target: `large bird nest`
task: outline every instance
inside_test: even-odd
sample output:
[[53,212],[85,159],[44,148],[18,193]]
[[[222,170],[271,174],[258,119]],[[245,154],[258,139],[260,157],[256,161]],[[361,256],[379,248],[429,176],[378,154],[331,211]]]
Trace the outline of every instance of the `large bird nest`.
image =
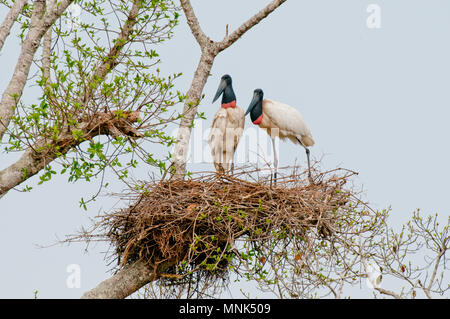
[[[112,246],[113,256],[120,266],[125,266],[140,260],[153,267],[165,262],[170,265],[162,276],[163,280],[182,283],[193,274],[201,273],[205,277],[225,278],[231,269],[235,271],[244,265],[247,270],[264,267],[275,255],[293,259],[293,263],[300,262],[308,264],[308,251],[315,249],[315,240],[334,242],[355,233],[354,226],[362,223],[361,203],[350,188],[346,188],[350,177],[357,174],[351,171],[340,169],[319,173],[315,170],[312,181],[307,178],[305,172],[299,172],[294,168],[289,175],[278,179],[276,184],[272,182],[270,177],[256,177],[257,171],[243,169],[231,176],[211,174],[203,174],[185,181],[156,181],[140,185],[139,191],[133,192],[131,206],[100,217],[101,236],[106,237]],[[295,253],[288,255],[288,246],[296,246]]]

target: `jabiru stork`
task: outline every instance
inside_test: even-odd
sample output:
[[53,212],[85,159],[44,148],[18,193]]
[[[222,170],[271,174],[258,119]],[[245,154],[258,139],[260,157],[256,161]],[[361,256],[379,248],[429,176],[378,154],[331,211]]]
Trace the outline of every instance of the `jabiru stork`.
[[227,74],[222,77],[218,89],[213,100],[213,104],[222,94],[222,100],[221,107],[216,113],[213,120],[209,137],[209,143],[214,164],[217,172],[220,173],[228,172],[228,166],[231,161],[231,172],[234,168],[234,154],[243,132],[245,121],[244,111],[236,105],[236,97],[232,85],[232,79],[230,75]]
[[275,138],[277,134],[281,140],[287,139],[291,140],[294,144],[300,144],[306,151],[308,166],[308,175],[311,179],[310,160],[310,152],[309,147],[315,144],[313,137],[301,113],[296,109],[288,105],[268,99],[263,99],[265,93],[260,89],[255,88],[253,98],[245,114],[245,116],[249,113],[253,124],[257,125],[261,128],[266,130],[272,141],[274,156],[274,165],[275,171],[274,175],[275,181],[277,177],[278,159],[275,147]]

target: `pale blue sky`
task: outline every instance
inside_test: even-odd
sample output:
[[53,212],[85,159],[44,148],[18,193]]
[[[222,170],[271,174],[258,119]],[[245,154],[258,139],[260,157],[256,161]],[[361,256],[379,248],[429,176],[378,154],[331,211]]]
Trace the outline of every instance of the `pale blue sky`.
[[[376,209],[393,206],[391,225],[396,226],[406,222],[414,209],[419,208],[425,213],[438,213],[446,217],[449,213],[448,189],[450,153],[448,140],[450,132],[450,2],[446,0],[402,0],[376,1],[354,0],[289,0],[217,58],[205,90],[206,98],[200,108],[209,117],[202,126],[208,127],[219,104],[210,104],[220,77],[226,73],[231,74],[239,106],[247,108],[254,88],[263,88],[266,97],[292,105],[301,111],[317,143],[311,150],[312,158],[323,158],[322,166],[326,168],[345,167],[361,173],[354,183],[364,187],[366,197]],[[84,244],[40,249],[35,246],[54,243],[56,236],[60,238],[90,224],[88,218],[115,207],[118,199],[102,197],[85,212],[78,208],[78,200],[95,192],[95,186],[84,183],[66,185],[66,176],[57,176],[52,182],[36,187],[32,193],[23,194],[12,191],[0,200],[1,227],[0,248],[2,259],[0,266],[0,298],[32,298],[35,289],[42,298],[76,298],[109,276],[104,258],[105,245],[92,246],[88,253],[84,253]],[[219,40],[224,36],[226,23],[233,30],[266,4],[268,0],[241,1],[193,0],[193,5],[203,29],[212,39]],[[189,86],[199,57],[199,48],[182,18],[172,40],[158,49],[163,61],[161,68],[164,73],[184,72],[176,88],[186,91]],[[17,39],[10,36],[0,56],[2,67],[0,90],[4,88],[11,74],[19,47]],[[295,159],[304,164],[305,152],[289,143],[280,142],[280,166],[292,164]],[[381,6],[382,29],[370,29],[366,27],[367,7],[371,2]],[[66,267],[73,263],[81,265],[81,289],[68,289],[66,285]],[[362,285],[361,291],[354,290],[353,296],[368,296],[369,291]],[[146,178],[147,167],[136,173],[138,178]],[[237,287],[230,286],[236,298],[240,296]],[[0,13],[1,20],[7,13],[2,6]],[[0,168],[9,165],[2,160]],[[122,185],[116,184],[116,191],[120,191]],[[253,125],[246,118],[246,127]],[[29,184],[35,186],[36,177]]]

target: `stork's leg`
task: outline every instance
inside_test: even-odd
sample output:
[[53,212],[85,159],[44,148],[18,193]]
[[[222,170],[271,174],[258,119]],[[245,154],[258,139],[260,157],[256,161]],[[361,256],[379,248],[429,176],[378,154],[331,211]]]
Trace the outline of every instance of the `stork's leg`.
[[301,146],[304,147],[305,151],[306,151],[308,167],[308,177],[311,178],[310,161],[310,150],[303,144],[299,138],[297,138],[298,141]]
[[230,152],[228,152],[224,154],[226,170],[226,174],[229,175],[231,174],[232,176],[232,172],[234,168],[233,157],[234,156],[230,155]]
[[218,168],[217,170],[220,175],[226,174],[228,169],[227,164],[225,160],[226,157],[225,156],[226,154],[222,151],[221,151],[218,156],[217,163]]
[[275,139],[276,138],[272,138],[273,153],[274,159],[274,172],[273,176],[276,184],[277,175],[278,163],[278,157],[276,152]]
[[307,155],[308,171],[308,177],[311,178],[310,160],[310,150],[306,147],[305,146],[306,155]]
[[227,157],[227,154],[224,154],[225,161],[224,164],[224,168],[225,174],[227,174],[228,176],[229,172],[229,161]]
[[216,172],[220,175],[224,174],[224,170],[225,171],[223,167],[222,163],[218,162],[220,163],[216,163],[215,161],[214,165],[216,169]]
[[231,156],[230,159],[231,164],[230,165],[230,174],[233,175],[234,171],[234,166],[235,154],[235,150],[237,149],[233,148],[233,151]]

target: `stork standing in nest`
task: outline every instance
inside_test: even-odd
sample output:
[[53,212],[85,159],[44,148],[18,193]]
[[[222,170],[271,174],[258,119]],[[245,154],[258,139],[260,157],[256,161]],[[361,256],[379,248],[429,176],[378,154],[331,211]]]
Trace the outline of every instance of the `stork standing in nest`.
[[303,117],[299,111],[289,105],[267,99],[263,99],[264,94],[261,89],[255,89],[253,98],[245,114],[245,117],[249,112],[253,124],[257,125],[261,128],[266,130],[272,141],[274,156],[274,178],[276,181],[277,175],[278,161],[278,157],[276,153],[275,142],[276,134],[281,139],[289,139],[295,144],[300,144],[306,151],[308,166],[308,175],[311,179],[310,162],[310,152],[309,147],[315,144],[311,133]]
[[234,154],[243,132],[244,124],[245,120],[244,111],[236,105],[236,97],[232,87],[232,78],[228,75],[224,75],[221,79],[218,89],[213,100],[213,104],[222,94],[221,108],[217,111],[213,120],[209,137],[209,143],[214,164],[217,172],[221,174],[228,172],[230,161],[231,163],[231,172],[234,168]]

